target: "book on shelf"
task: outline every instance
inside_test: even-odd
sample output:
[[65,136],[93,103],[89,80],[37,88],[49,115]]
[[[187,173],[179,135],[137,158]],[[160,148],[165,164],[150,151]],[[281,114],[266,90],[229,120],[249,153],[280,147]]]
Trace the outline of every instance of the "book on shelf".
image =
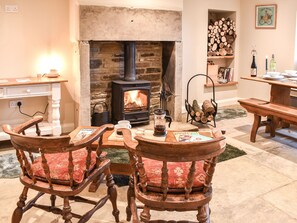
[[213,139],[212,137],[203,135],[198,132],[174,132],[175,137],[178,142],[188,142],[205,141],[211,140]]

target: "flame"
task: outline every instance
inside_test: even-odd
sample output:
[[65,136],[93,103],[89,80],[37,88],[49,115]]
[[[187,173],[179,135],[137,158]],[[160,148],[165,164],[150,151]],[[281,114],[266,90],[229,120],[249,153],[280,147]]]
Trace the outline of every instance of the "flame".
[[133,90],[125,92],[124,102],[125,106],[131,104],[133,104],[138,106],[142,106],[144,105],[141,99],[140,95],[140,91],[138,90]]
[[124,110],[129,111],[143,110],[147,109],[147,102],[148,98],[147,94],[143,93],[142,90],[129,90],[124,93]]

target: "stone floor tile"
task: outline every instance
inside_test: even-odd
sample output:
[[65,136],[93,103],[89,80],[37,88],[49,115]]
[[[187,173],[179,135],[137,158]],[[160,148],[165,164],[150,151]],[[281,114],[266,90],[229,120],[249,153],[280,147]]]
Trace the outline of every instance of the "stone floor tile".
[[293,180],[265,166],[260,164],[254,160],[251,159],[246,156],[242,156],[235,159],[233,159],[217,164],[215,174],[213,180],[214,195],[213,199],[217,202],[222,204],[226,208],[230,207],[231,205],[235,205],[268,192],[282,186],[287,184],[293,181]]
[[241,203],[238,205],[231,206],[228,208],[216,208],[216,211],[213,211],[211,217],[211,223],[220,223],[222,222],[227,223],[263,223],[267,222],[272,223],[295,223],[297,220],[287,214],[287,213],[280,210],[276,207],[260,197],[256,197],[258,198],[251,199]]
[[294,218],[297,223],[297,196],[297,181],[295,181],[295,182],[276,189],[264,195],[263,198],[267,201],[268,201],[273,205],[284,212],[285,212],[289,215]]

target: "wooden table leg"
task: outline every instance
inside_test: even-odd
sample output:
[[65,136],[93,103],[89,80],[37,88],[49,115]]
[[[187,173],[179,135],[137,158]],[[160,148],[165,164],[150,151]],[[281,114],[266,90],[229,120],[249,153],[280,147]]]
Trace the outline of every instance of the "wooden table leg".
[[260,125],[261,121],[261,116],[260,116],[256,114],[254,114],[254,120],[251,132],[250,139],[251,142],[255,142],[256,138],[257,131]]
[[[284,105],[290,106],[290,98],[291,88],[286,86],[275,85],[271,85],[270,99],[270,103],[271,102]],[[283,121],[281,123],[281,127],[284,128],[289,128],[290,126],[290,124]],[[276,128],[279,126],[275,126]]]

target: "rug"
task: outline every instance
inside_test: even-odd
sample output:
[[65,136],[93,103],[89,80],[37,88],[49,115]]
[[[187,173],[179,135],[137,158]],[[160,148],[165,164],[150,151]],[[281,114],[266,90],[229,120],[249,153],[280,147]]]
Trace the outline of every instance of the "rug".
[[242,117],[246,117],[247,115],[247,114],[246,110],[239,108],[219,108],[216,115],[216,121],[219,121],[225,119],[232,119]]
[[[20,172],[20,167],[16,157],[15,153],[8,153],[6,154],[0,155],[0,178],[15,178],[19,176]],[[108,153],[107,158],[111,159],[112,163],[128,163],[129,158],[128,153],[126,150],[120,149],[105,149]],[[246,154],[244,151],[237,148],[228,144],[227,143],[226,150],[219,157],[219,162],[220,162],[238,157]],[[117,185],[120,186],[127,185],[129,180],[127,176],[115,175],[114,174],[114,179]]]

